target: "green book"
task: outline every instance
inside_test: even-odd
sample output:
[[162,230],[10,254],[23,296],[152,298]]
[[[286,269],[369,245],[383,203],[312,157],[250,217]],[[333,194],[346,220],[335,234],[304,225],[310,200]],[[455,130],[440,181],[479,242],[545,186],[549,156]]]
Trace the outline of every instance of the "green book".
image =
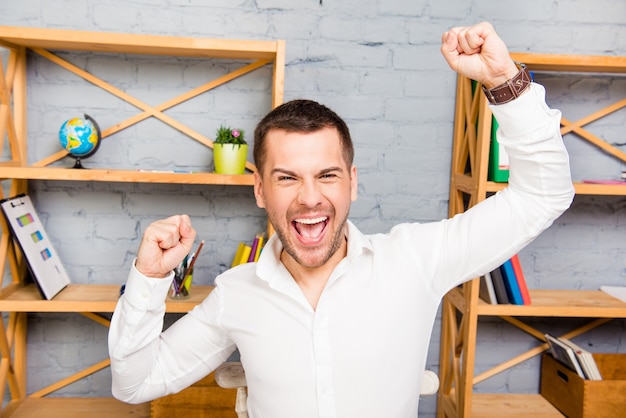
[[503,146],[499,144],[496,134],[498,124],[494,116],[492,118],[491,139],[488,172],[488,180],[496,182],[500,182],[504,183],[508,182],[509,176],[509,159]]

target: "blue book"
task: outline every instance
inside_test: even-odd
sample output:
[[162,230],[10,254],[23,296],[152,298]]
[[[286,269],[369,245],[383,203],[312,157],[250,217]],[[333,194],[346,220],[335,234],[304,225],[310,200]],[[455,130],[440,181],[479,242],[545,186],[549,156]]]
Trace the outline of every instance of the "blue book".
[[514,270],[513,265],[509,258],[501,267],[502,274],[506,290],[509,297],[510,303],[518,305],[524,305],[524,302],[522,294],[516,278]]

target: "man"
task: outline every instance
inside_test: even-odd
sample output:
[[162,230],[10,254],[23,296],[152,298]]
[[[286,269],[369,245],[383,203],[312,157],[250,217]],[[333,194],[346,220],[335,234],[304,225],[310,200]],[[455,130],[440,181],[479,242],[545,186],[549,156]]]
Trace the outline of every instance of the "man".
[[543,88],[530,82],[511,60],[506,47],[488,22],[469,27],[453,29],[443,35],[441,51],[452,69],[481,82],[494,102],[512,101],[491,107],[500,124],[500,141],[508,148],[511,170],[509,187],[463,214],[447,220],[425,224],[401,224],[385,234],[363,235],[347,218],[351,202],[357,198],[357,171],[352,162],[353,151],[348,128],[336,114],[320,104],[304,100],[289,102],[272,111],[260,123],[255,132],[255,196],[258,206],[265,208],[277,233],[269,240],[258,262],[246,264],[225,272],[216,279],[216,287],[206,300],[162,333],[164,302],[172,277],[172,270],[190,250],[196,236],[188,216],[179,214],[147,227],[123,295],[113,316],[109,338],[114,396],[128,402],[141,402],[181,390],[214,370],[238,347],[248,383],[248,408],[251,417],[289,418],[328,417],[415,417],[430,335],[440,301],[448,290],[501,264],[543,231],[570,205],[573,195],[567,155],[559,133],[560,113],[546,107]]

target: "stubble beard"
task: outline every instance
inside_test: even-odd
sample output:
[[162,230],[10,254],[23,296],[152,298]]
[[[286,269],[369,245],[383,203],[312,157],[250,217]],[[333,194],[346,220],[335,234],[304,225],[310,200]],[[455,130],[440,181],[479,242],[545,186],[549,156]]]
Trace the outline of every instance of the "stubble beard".
[[304,257],[299,256],[295,246],[288,238],[285,230],[277,228],[275,231],[283,246],[283,250],[297,263],[302,266],[309,269],[320,267],[326,264],[338,250],[340,248],[345,237],[345,230],[347,219],[347,213],[338,227],[328,249],[319,261],[313,262],[308,262],[304,260]]

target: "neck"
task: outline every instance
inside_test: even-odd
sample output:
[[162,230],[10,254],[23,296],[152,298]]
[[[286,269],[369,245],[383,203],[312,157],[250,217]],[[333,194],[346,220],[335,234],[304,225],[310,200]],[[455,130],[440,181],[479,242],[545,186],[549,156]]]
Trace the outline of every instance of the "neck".
[[281,254],[281,260],[296,282],[311,305],[314,311],[316,309],[318,302],[329,278],[335,268],[339,263],[347,254],[347,241],[345,237],[340,247],[330,258],[330,259],[321,266],[313,267],[307,267],[302,265],[284,251]]

